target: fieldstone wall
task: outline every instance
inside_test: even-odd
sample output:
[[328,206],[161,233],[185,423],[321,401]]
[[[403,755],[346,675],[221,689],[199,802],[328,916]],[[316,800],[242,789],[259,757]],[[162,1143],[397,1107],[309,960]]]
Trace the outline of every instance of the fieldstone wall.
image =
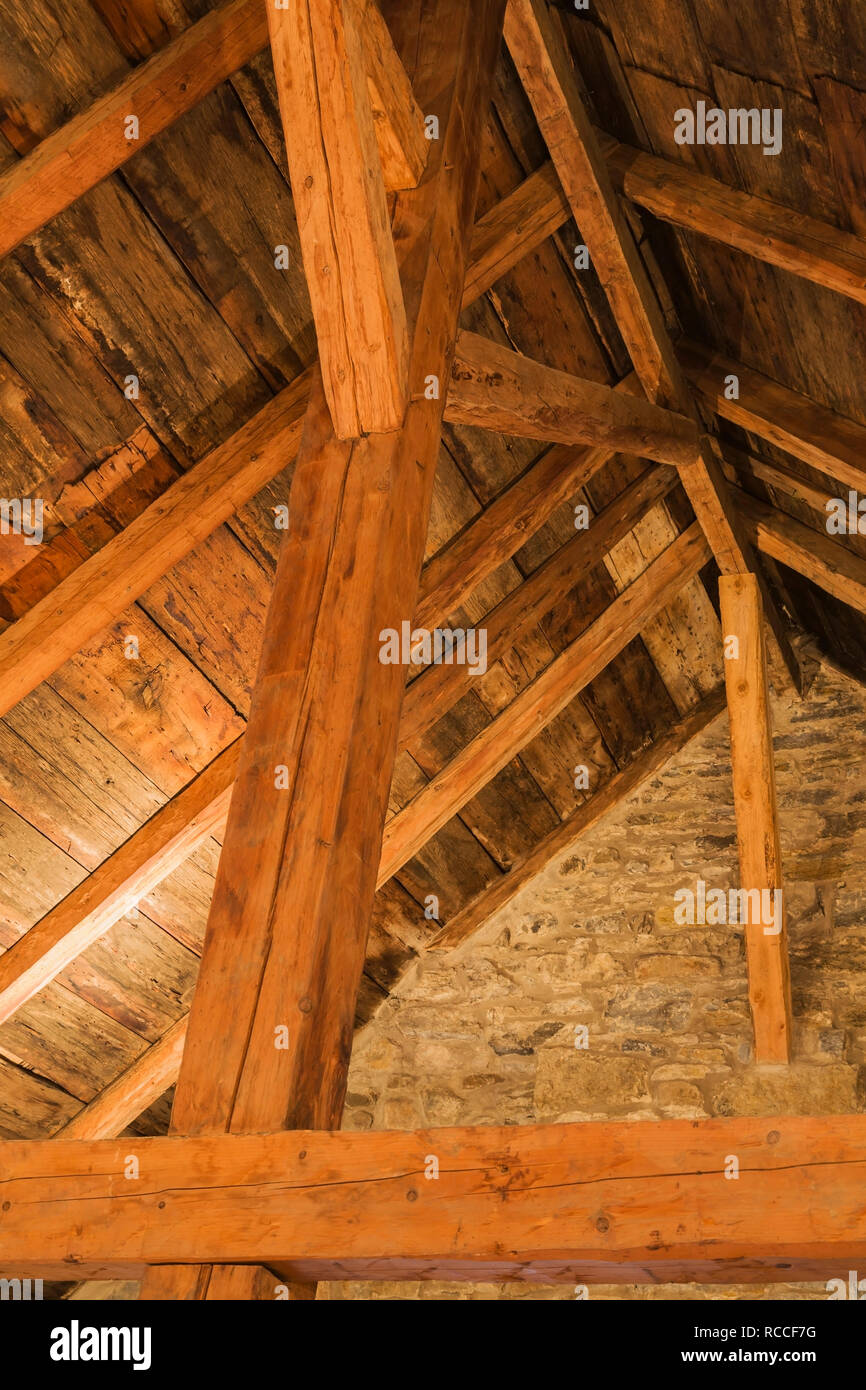
[[[774,700],[776,762],[795,1013],[795,1059],[790,1067],[758,1066],[753,1062],[742,929],[736,926],[680,925],[674,920],[675,892],[704,880],[708,888],[737,886],[738,877],[727,724],[725,716],[544,873],[470,941],[450,954],[423,957],[355,1042],[345,1125],[353,1129],[798,1113],[849,1113],[866,1107],[866,691],[824,663],[803,703],[788,697]],[[331,1298],[574,1298],[574,1289],[428,1284],[331,1285]],[[699,1288],[590,1288],[590,1298],[826,1298],[824,1284]],[[575,1047],[577,1027],[588,1028],[587,1048]]]

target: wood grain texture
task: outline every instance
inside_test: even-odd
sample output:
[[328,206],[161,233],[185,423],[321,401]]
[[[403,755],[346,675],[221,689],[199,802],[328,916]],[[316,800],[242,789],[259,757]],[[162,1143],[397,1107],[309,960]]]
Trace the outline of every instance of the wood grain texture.
[[[299,1279],[394,1278],[516,1279],[540,1282],[782,1281],[824,1278],[856,1266],[866,1254],[866,1218],[861,1197],[866,1174],[866,1116],[847,1115],[479,1127],[402,1133],[297,1133],[136,1141],[141,1177],[123,1180],[129,1141],[4,1142],[0,1194],[1,1274],[36,1277],[136,1277],[145,1262],[265,1263],[277,1272]],[[739,1156],[739,1179],[726,1182],[725,1165],[731,1152]],[[429,1154],[439,1159],[439,1179],[424,1179]]]
[[32,997],[193,853],[203,842],[224,825],[237,767],[239,744],[237,740],[213,760],[196,779],[175,796],[68,895],[0,957],[0,1023],[6,1020],[28,999]]
[[[297,448],[312,375],[308,370],[290,384],[223,445],[206,455],[93,557],[80,563],[0,636],[0,711],[5,712],[125,609],[132,600],[147,589],[291,462]],[[523,254],[531,250],[535,238],[547,235],[543,222],[525,219],[523,203],[495,220],[509,255],[516,255],[515,218],[524,228]],[[552,472],[562,455],[553,455],[548,463]],[[482,293],[482,282],[476,281],[471,294]],[[543,190],[534,184],[536,194],[543,197]]]
[[[686,371],[696,390],[717,414],[809,464],[843,484],[866,491],[866,425],[838,413],[723,354],[711,352],[693,343],[685,343],[678,349]],[[726,378],[735,376],[739,384],[739,399],[729,400],[726,396]]]
[[602,134],[598,135],[615,187],[629,199],[665,221],[721,242],[866,305],[866,245],[862,238],[766,198],[738,190],[693,169],[631,147]]
[[792,569],[859,612],[866,614],[866,560],[826,533],[813,528],[745,493],[737,493],[738,501],[760,551]]
[[791,1060],[791,992],[771,723],[761,600],[757,583],[753,575],[721,576],[719,589],[725,658],[725,676],[731,740],[732,772],[740,870],[740,889],[770,896],[773,914],[761,912],[751,900],[744,925],[756,1062],[781,1063]]
[[362,13],[357,0],[297,0],[284,10],[267,6],[273,60],[303,260],[316,328],[321,372],[336,435],[339,440],[396,430],[404,417],[408,393],[408,332],[397,258],[390,227],[382,167],[378,154],[361,37]]
[[582,443],[614,452],[618,450],[681,466],[693,464],[698,454],[699,432],[695,422],[644,400],[548,367],[465,329],[458,337],[447,398],[446,417],[451,423],[470,425],[506,434],[569,444]]

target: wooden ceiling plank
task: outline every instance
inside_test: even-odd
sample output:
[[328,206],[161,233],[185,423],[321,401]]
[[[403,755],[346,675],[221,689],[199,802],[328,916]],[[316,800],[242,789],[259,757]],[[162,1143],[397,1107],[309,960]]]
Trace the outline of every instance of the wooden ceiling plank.
[[[568,594],[602,560],[677,483],[677,473],[672,469],[657,464],[642,474],[594,518],[588,532],[577,534],[550,556],[476,625],[486,631],[486,657],[488,667],[508,651]],[[401,715],[400,746],[409,746],[446,714],[471,687],[475,678],[469,665],[430,664],[407,688]]]
[[[0,635],[0,712],[1,716],[121,614],[140,595],[247,502],[290,463],[296,454],[313,371],[309,370],[296,379],[223,444],[198,461],[137,518]],[[513,217],[498,217],[497,224],[507,254],[516,256],[515,226],[519,220],[526,237],[521,254],[527,254],[535,243],[531,238],[547,236],[544,223],[526,217],[521,205],[510,204]],[[544,197],[543,188],[534,183],[535,196]],[[479,295],[482,282],[475,280]]]
[[477,334],[463,330],[458,338],[444,416],[451,423],[474,426],[506,434],[569,444],[581,443],[629,453],[682,467],[694,464],[701,436],[695,422],[643,399],[548,367]]
[[709,696],[606,783],[534,847],[529,855],[492,883],[462,908],[427,945],[428,951],[448,950],[466,940],[484,925],[493,914],[508,904],[557,856],[572,849],[578,840],[657,772],[721,714],[725,704],[724,693],[720,690]]
[[[254,56],[267,43],[267,22],[262,0],[233,0],[197,22],[132,72],[122,82],[41,142],[31,153],[0,176],[0,257],[8,252],[109,175]],[[138,138],[128,137],[126,119],[130,115],[138,116]]]
[[[507,44],[579,226],[648,399],[699,420],[694,399],[673,347],[658,300],[618,200],[596,134],[583,103],[562,33],[542,0],[509,0],[505,29]],[[681,481],[723,574],[757,570],[747,536],[733,506],[710,440],[706,438],[695,461],[680,468]],[[792,681],[799,689],[803,680],[781,616],[761,577],[765,611]]]
[[159,1040],[150,1047],[64,1126],[60,1133],[64,1139],[91,1140],[116,1137],[175,1083],[180,1066],[187,1031],[188,1014],[174,1023]]
[[381,886],[434,835],[586,687],[639,632],[643,625],[663,609],[711,557],[699,525],[695,523],[657,558],[640,577],[619,595],[597,621],[561,653],[532,683],[385,826],[378,880]]
[[[339,1126],[405,683],[403,667],[381,663],[379,633],[415,610],[439,446],[444,396],[412,391],[402,430],[344,443],[335,437],[321,380],[316,377],[289,499],[295,523],[283,539],[250,720],[243,743],[172,1116],[173,1132],[197,1133]],[[410,380],[421,385],[431,372],[447,381],[457,331],[479,174],[480,138],[501,31],[505,0],[482,0],[470,13],[458,0],[437,0],[420,18],[416,91],[432,95],[441,126],[424,183],[396,198],[394,237],[402,243],[411,327]]]
[[338,440],[397,430],[403,420],[408,396],[408,328],[395,246],[390,227],[384,178],[378,152],[361,37],[362,16],[355,0],[300,0],[284,9],[267,6],[273,60],[303,261],[316,329],[322,379]]
[[700,234],[846,296],[866,305],[866,243],[862,238],[768,199],[728,187],[721,181],[670,160],[627,146],[599,132],[598,137],[615,186],[625,197],[668,223]]
[[[136,1140],[140,1177],[123,1181],[129,1141],[4,1141],[2,1148],[0,1228],[4,1269],[20,1277],[137,1276],[145,1262],[176,1262],[187,1278],[197,1263],[242,1264],[261,1260],[297,1279],[396,1278],[519,1279],[540,1282],[608,1282],[777,1281],[825,1278],[854,1266],[866,1255],[866,1218],[862,1196],[866,1172],[866,1115],[785,1116],[426,1129],[420,1132],[319,1132]],[[725,1182],[725,1165],[731,1152],[739,1158],[739,1181]],[[438,1180],[424,1181],[431,1152],[438,1158]]]
[[740,889],[759,898],[749,897],[744,926],[756,1063],[788,1063],[791,1053],[791,996],[786,917],[783,890],[770,706],[760,591],[753,575],[721,576],[719,586],[732,760],[732,773],[740,870]]

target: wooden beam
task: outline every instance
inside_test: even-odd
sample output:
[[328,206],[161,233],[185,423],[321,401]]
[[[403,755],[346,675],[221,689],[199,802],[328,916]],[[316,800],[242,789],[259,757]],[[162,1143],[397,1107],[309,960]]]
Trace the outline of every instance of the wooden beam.
[[643,152],[600,133],[598,137],[616,190],[663,221],[706,236],[866,305],[866,244],[861,238],[771,200],[728,187],[720,181],[677,162]]
[[[130,1142],[5,1141],[0,1148],[0,1245],[3,1267],[21,1277],[137,1277],[146,1262],[243,1264],[262,1262],[296,1279],[513,1279],[546,1283],[785,1282],[843,1275],[866,1259],[866,1115],[847,1115],[502,1126],[392,1133],[310,1132],[187,1139],[137,1138],[138,1178],[125,1177]],[[731,1153],[739,1159],[738,1181],[725,1180]],[[429,1155],[438,1159],[438,1177],[431,1181]],[[576,1075],[582,1055],[571,1049]]]
[[384,179],[378,153],[361,36],[362,16],[358,0],[298,0],[283,9],[267,6],[273,61],[304,266],[316,328],[324,390],[338,440],[397,430],[403,419],[408,397],[408,330],[396,252],[390,228]]
[[[122,165],[268,45],[267,11],[263,0],[231,0],[191,26],[128,75],[110,91],[43,140],[36,149],[0,176],[0,257],[8,253]],[[362,38],[377,141],[386,185],[390,190],[410,186],[419,180],[426,157],[422,118],[374,0],[366,0]],[[138,139],[126,138],[126,116],[137,115],[139,123]]]
[[[596,134],[583,103],[557,17],[550,14],[543,0],[509,0],[505,28],[506,41],[578,224],[587,244],[641,383],[649,400],[699,421],[699,413],[676,355],[657,299],[618,200]],[[681,481],[723,574],[755,570],[757,563],[729,495],[727,485],[710,441],[705,439],[695,462],[680,468]],[[793,682],[800,689],[801,673],[782,619],[761,578],[767,617]]]
[[484,925],[494,914],[509,903],[557,856],[572,849],[579,840],[667,763],[721,714],[725,704],[723,691],[719,689],[715,694],[708,697],[606,783],[540,841],[529,854],[471,899],[427,944],[427,949],[435,951],[449,950],[465,941]]
[[421,180],[426,166],[430,145],[425,135],[424,116],[417,103],[405,69],[395,49],[390,32],[376,0],[358,0],[358,23],[362,39],[369,95],[380,159],[386,188],[393,191],[415,187]]
[[226,442],[213,450],[170,486],[161,497],[0,635],[0,714],[4,714],[94,636],[112,622],[152,584],[282,470],[296,453],[312,375],[308,370],[275,397]]
[[411,333],[410,400],[402,430],[346,443],[336,439],[318,379],[311,398],[290,496],[295,525],[284,537],[266,628],[262,656],[215,888],[172,1118],[174,1132],[200,1133],[340,1125],[354,1020],[398,733],[405,671],[379,661],[379,632],[415,611],[445,400],[422,390],[430,372],[447,381],[457,329],[478,179],[480,138],[501,31],[504,0],[483,0],[470,11],[457,0],[437,0],[417,14],[415,91],[441,122],[426,180],[417,189],[397,195],[394,238],[402,245]]
[[571,216],[571,209],[564,195],[552,161],[547,161],[478,221],[474,230],[471,247],[471,263],[464,286],[464,306],[484,293],[525,256],[527,252],[555,233]]
[[565,708],[639,632],[648,621],[663,609],[708,560],[711,554],[697,522],[665,550],[609,607],[602,616],[568,647],[394,817],[385,826],[378,877],[379,886],[392,876],[513,758]]
[[452,370],[445,415],[450,422],[551,442],[582,443],[689,467],[698,455],[700,436],[696,422],[612,388],[555,370],[471,332],[464,331],[459,334]]
[[756,1062],[788,1063],[791,1051],[791,1000],[786,918],[783,891],[771,721],[760,591],[753,575],[721,576],[719,586],[732,757],[732,766],[741,887],[749,896],[744,925]]
[[128,1068],[66,1124],[60,1132],[63,1139],[86,1140],[112,1138],[118,1135],[175,1083],[180,1065],[187,1031],[188,1015],[178,1020]]
[[[59,584],[37,605],[0,635],[0,717],[120,614],[197,544],[231,516],[294,459],[300,438],[302,420],[309,398],[312,370],[306,371],[230,438],[191,468],[127,528]],[[516,258],[515,221],[504,212],[497,222],[507,253]],[[527,237],[543,234],[543,227],[530,219],[522,223]],[[525,216],[518,205],[510,204],[514,219]],[[533,243],[527,239],[523,250],[528,253]],[[481,281],[474,281],[481,294]]]
[[0,1023],[5,1021],[110,928],[224,824],[236,774],[240,743],[239,739],[217,756],[197,777],[162,808],[60,902],[0,956]]
[[866,615],[866,561],[845,546],[825,533],[814,529],[746,493],[738,493],[738,502],[761,552],[794,570],[849,606]]
[[[762,438],[842,483],[866,493],[866,427],[825,407],[732,359],[706,351],[691,342],[678,348],[684,367],[697,392],[718,415]],[[727,378],[737,378],[739,398],[731,401],[725,395]]]

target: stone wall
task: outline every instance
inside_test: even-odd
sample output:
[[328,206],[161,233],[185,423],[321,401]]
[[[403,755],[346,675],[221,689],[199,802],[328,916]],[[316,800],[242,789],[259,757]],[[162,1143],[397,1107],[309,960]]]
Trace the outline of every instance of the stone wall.
[[[805,701],[775,699],[776,760],[792,969],[795,1057],[789,1068],[753,1064],[742,928],[676,923],[674,893],[697,882],[726,889],[738,882],[727,723],[724,716],[541,876],[470,941],[450,954],[423,957],[355,1043],[345,1124],[349,1129],[742,1115],[850,1113],[866,1105],[866,691],[823,664]],[[574,1298],[574,1289],[494,1286],[356,1284],[330,1287],[331,1298]],[[822,1285],[706,1288],[590,1288],[591,1298],[825,1298]],[[588,1028],[588,1048],[574,1046],[579,1026]]]

